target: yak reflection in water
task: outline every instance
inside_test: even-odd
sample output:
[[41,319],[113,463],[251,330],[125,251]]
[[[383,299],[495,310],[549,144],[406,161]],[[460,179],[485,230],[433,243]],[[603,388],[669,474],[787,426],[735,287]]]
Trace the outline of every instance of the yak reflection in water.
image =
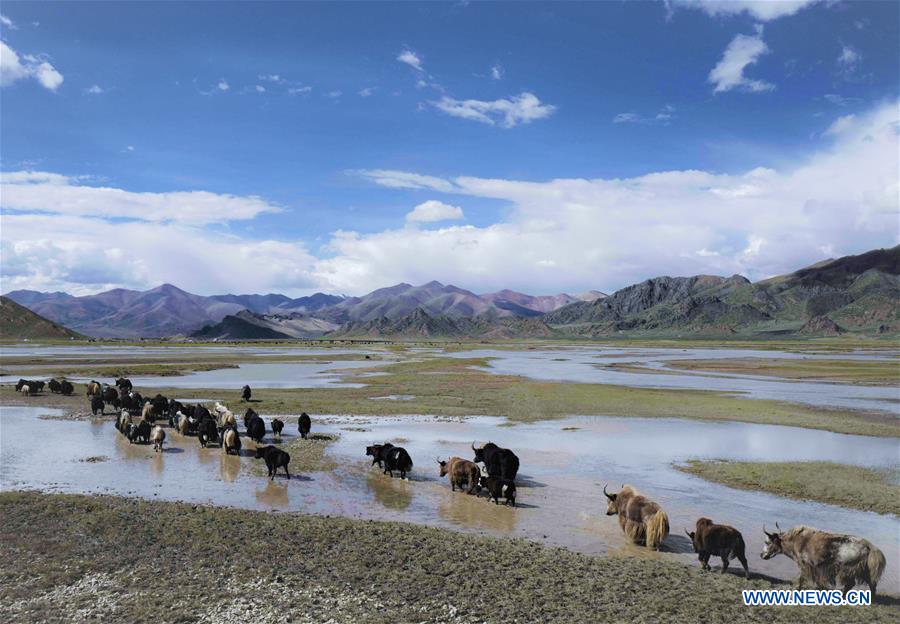
[[404,510],[408,508],[412,502],[413,496],[410,482],[397,478],[391,478],[374,471],[367,476],[366,483],[368,489],[374,496],[376,501],[387,508],[397,510]]
[[284,509],[288,508],[289,502],[288,487],[286,483],[278,483],[271,481],[267,481],[266,488],[255,490],[255,497],[257,502],[263,505],[271,508]]

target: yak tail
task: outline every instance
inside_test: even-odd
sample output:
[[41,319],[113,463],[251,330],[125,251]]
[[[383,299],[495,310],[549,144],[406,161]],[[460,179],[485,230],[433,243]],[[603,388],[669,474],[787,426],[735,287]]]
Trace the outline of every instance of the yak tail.
[[669,523],[667,514],[660,509],[647,521],[646,528],[646,547],[658,550],[662,542],[669,535]]
[[867,564],[869,579],[872,585],[873,586],[877,584],[886,566],[886,560],[882,551],[872,545],[869,550],[869,554],[867,558]]

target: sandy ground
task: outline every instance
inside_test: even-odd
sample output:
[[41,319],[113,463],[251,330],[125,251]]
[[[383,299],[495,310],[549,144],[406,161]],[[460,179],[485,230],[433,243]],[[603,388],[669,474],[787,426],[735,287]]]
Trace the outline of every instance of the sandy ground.
[[743,608],[740,589],[775,587],[768,579],[747,580],[665,562],[613,557],[589,557],[520,540],[485,538],[412,525],[230,509],[119,498],[8,492],[0,494],[0,616],[4,622],[504,622],[815,622],[819,624],[898,621],[900,602],[887,596],[870,608]]

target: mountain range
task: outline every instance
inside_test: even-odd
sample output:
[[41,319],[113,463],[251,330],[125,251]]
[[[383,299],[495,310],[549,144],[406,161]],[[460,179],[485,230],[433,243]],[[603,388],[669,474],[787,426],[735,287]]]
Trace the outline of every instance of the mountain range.
[[327,336],[366,337],[464,337],[497,338],[571,336],[598,337],[624,334],[653,336],[738,335],[752,338],[795,334],[824,335],[847,332],[896,333],[900,328],[900,246],[826,260],[794,272],[754,283],[741,276],[656,277],[624,288],[608,296],[595,290],[581,295],[533,296],[508,290],[479,295],[464,289],[434,281],[418,286],[402,283],[355,298],[320,293],[296,299],[277,294],[199,296],[167,284],[145,292],[119,289],[84,297],[24,290],[9,292],[7,297],[54,322],[90,336],[124,338],[190,335],[199,339],[285,339]]
[[[196,333],[206,339],[230,337],[235,339],[312,337],[337,330],[343,325],[373,321],[383,318],[398,319],[421,309],[431,316],[457,319],[477,317],[504,318],[538,316],[573,302],[589,300],[605,295],[595,291],[576,296],[571,295],[533,296],[508,290],[482,295],[434,281],[420,286],[401,284],[376,290],[362,297],[348,297],[319,293],[295,299],[280,294],[195,296],[168,283],[147,291],[116,289],[93,295],[75,296],[60,292],[46,293],[29,290],[19,290],[8,293],[10,299],[46,318],[89,336],[111,338],[161,337]],[[227,327],[215,328],[226,320]]]

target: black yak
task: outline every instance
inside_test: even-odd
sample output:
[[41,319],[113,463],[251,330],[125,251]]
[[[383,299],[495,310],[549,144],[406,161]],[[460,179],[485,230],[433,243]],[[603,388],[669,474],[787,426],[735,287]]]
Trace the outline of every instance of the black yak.
[[256,416],[249,421],[246,425],[247,431],[247,436],[256,443],[261,443],[265,435],[265,424],[262,418]]
[[272,431],[276,441],[280,441],[282,432],[284,426],[284,422],[277,418],[272,420],[271,425]]
[[270,480],[273,480],[278,468],[283,467],[287,478],[290,479],[290,475],[288,470],[288,466],[290,459],[290,455],[286,452],[272,445],[257,448],[255,456],[257,459],[264,458],[267,467]]
[[483,462],[488,475],[498,477],[506,481],[514,481],[519,468],[519,459],[511,450],[498,447],[495,443],[489,442],[481,447],[476,448],[473,441],[472,448],[475,454],[474,462]]
[[300,434],[302,439],[306,439],[311,429],[311,419],[307,413],[303,412],[300,416],[298,420],[298,430]]
[[498,504],[501,497],[505,499],[507,505],[515,507],[516,491],[515,482],[496,477],[490,476],[486,477],[482,476],[480,479],[480,485],[485,488],[489,492],[491,500]]

